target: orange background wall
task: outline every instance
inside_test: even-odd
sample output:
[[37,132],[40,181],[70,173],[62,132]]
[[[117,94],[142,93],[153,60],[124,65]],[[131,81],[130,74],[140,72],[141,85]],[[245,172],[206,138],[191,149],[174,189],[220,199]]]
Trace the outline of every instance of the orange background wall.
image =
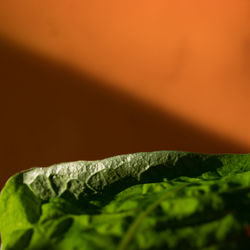
[[58,162],[78,160],[94,160],[118,154],[165,149],[216,153],[230,152],[245,153],[250,151],[250,6],[249,0],[172,1],[162,0],[157,1],[137,0],[118,1],[114,0],[98,1],[45,0],[41,1],[25,0],[5,0],[0,2],[0,71],[1,91],[0,95],[1,135],[0,145],[1,163],[0,187],[14,172],[35,166],[46,166]]

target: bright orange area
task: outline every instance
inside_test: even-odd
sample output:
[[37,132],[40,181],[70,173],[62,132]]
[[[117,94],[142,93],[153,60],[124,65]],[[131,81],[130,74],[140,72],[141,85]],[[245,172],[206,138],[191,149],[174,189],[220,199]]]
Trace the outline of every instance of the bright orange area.
[[114,0],[102,1],[97,0],[87,1],[66,1],[46,0],[42,1],[24,0],[14,0],[10,1],[2,1],[0,5],[0,33],[18,41],[36,50],[66,61],[78,68],[83,69],[106,79],[120,88],[153,102],[164,108],[175,112],[204,126],[245,143],[250,147],[250,128],[249,101],[250,97],[249,40],[250,21],[249,0],[223,0],[201,1],[197,0],[185,1],[156,1],[142,0],[118,1]]
[[62,62],[78,71],[87,72],[91,75],[103,79],[106,85],[117,88],[126,93],[157,107],[166,113],[170,111],[180,117],[214,133],[228,138],[244,146],[246,150],[250,151],[250,21],[250,2],[246,0],[212,0],[208,1],[192,0],[182,0],[178,1],[162,0],[155,1],[145,0],[128,0],[124,1],[110,0],[73,1],[45,0],[41,1],[27,0],[6,0],[0,2],[0,36],[11,40],[31,51]]

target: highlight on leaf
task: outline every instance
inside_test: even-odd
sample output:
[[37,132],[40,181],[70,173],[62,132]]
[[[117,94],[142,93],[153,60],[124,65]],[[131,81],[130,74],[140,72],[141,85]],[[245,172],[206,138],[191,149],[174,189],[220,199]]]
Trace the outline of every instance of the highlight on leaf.
[[250,221],[250,154],[203,154],[174,151],[155,151],[117,156],[97,161],[79,161],[67,163],[56,164],[49,167],[29,169],[15,175],[8,180],[0,195],[0,231],[2,242],[2,250],[94,250],[105,249],[109,250],[166,249],[250,249],[249,229]]

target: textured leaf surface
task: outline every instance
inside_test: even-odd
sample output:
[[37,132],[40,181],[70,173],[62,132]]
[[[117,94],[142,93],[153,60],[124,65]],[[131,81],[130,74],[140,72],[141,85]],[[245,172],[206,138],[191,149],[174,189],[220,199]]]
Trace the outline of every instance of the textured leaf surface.
[[159,151],[148,153],[140,153],[118,156],[98,161],[81,161],[58,164],[45,168],[34,168],[15,175],[9,179],[0,195],[0,231],[4,250],[40,250],[44,249],[53,250],[88,250],[106,249],[110,250],[165,249],[250,249],[249,235],[250,215],[250,154],[225,154],[211,155],[171,151]]

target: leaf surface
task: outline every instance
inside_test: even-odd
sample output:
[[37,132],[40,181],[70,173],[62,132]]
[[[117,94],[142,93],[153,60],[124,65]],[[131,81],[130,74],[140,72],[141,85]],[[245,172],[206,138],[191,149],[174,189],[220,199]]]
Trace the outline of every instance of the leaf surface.
[[249,236],[250,212],[250,154],[202,154],[172,151],[157,151],[116,156],[98,161],[84,161],[56,164],[46,168],[35,168],[24,171],[10,178],[3,189],[0,196],[0,231],[4,250],[21,249],[34,250],[44,249],[53,250],[88,250],[107,249],[111,250],[164,249],[249,249],[250,245]]

